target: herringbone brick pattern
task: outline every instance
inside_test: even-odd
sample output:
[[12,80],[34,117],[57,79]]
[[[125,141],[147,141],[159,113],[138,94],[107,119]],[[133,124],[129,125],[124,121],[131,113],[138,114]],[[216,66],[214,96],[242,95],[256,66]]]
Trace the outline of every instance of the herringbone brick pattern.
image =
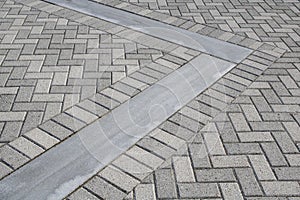
[[298,0],[285,0],[247,1],[236,1],[214,0],[130,0],[123,0],[146,8],[147,8],[179,17],[191,20],[195,22],[206,24],[223,30],[233,32],[245,36],[267,42],[286,49],[294,50],[299,49],[300,36],[299,31],[300,18],[299,17],[300,9],[300,4]]
[[[279,199],[294,200],[300,198],[300,77],[299,34],[299,1],[277,1],[273,0],[263,1],[196,1],[144,0],[131,2],[149,8],[186,18],[267,42],[289,50],[260,76],[262,70],[277,58],[261,52],[255,52],[248,59],[222,78],[223,83],[214,85],[169,119],[160,127],[141,140],[132,148],[114,161],[66,199],[121,199],[128,194],[127,199]],[[25,6],[21,8],[10,1],[3,5],[0,13],[3,17],[2,30],[1,41],[12,41],[9,45],[22,45],[20,53],[14,48],[6,50],[7,46],[1,45],[0,59],[2,63],[0,75],[5,87],[1,87],[3,102],[9,102],[10,97],[15,104],[1,104],[1,111],[0,119],[13,119],[12,123],[0,123],[1,132],[10,126],[14,133],[17,127],[13,122],[21,122],[26,121],[29,111],[6,111],[8,105],[12,109],[20,97],[21,103],[33,101],[35,95],[42,94],[34,99],[40,99],[44,94],[49,95],[54,88],[51,84],[55,79],[56,73],[68,73],[65,84],[57,85],[64,88],[70,82],[82,83],[86,73],[91,71],[95,74],[102,71],[85,70],[89,65],[84,64],[97,59],[94,52],[101,52],[98,57],[106,53],[107,48],[112,54],[109,58],[113,61],[114,52],[126,60],[121,65],[123,70],[117,71],[116,78],[124,76],[128,66],[133,66],[129,58],[135,59],[134,64],[152,60],[163,53],[133,43],[133,55],[127,52],[125,47],[129,42],[111,35],[88,28],[87,34],[79,33],[82,25],[41,12],[36,11]],[[62,41],[68,39],[73,48],[51,48],[51,40],[45,49],[53,51],[52,53],[36,53],[39,42],[34,43],[33,40],[43,41],[51,28],[51,39],[55,38],[53,30],[58,31],[58,20],[63,20],[63,28],[67,33],[70,26],[77,28],[73,38],[67,38],[64,32]],[[65,60],[76,60],[74,64],[63,64],[69,67],[64,71],[42,71],[53,65]],[[90,34],[93,39],[110,38],[108,45],[87,48]],[[71,49],[78,52],[72,52],[72,58],[68,59],[47,55],[59,55],[54,53],[56,49]],[[35,27],[25,24],[27,17],[39,26],[43,26],[43,31],[36,34],[30,34]],[[33,54],[21,54],[26,45],[24,38],[34,47]],[[49,102],[50,96],[45,96],[46,107],[52,103],[59,103],[62,110],[68,93],[63,93],[64,98],[63,102]],[[12,152],[10,157],[17,166],[26,162]],[[31,78],[28,73],[36,73],[41,77],[30,85]],[[21,77],[22,84],[11,86],[6,84]],[[35,64],[33,69],[41,69],[41,71],[29,71],[31,63],[39,63],[33,61],[40,61],[42,66]],[[26,36],[18,33],[5,39],[6,35],[11,35],[14,30],[24,31]],[[72,88],[78,86],[82,92],[85,85],[71,84]],[[114,71],[110,71],[109,82],[113,82]],[[39,73],[53,73],[51,79]],[[46,85],[44,80],[50,80],[50,86],[42,87],[38,85]],[[69,77],[75,65],[75,78]],[[95,78],[88,76],[84,84]],[[34,91],[40,87],[39,91],[44,91],[48,88],[49,93]],[[4,66],[9,61],[16,66]],[[143,56],[148,51],[148,60]],[[119,66],[119,62],[108,66]],[[124,48],[116,48],[120,43]],[[77,98],[82,99],[80,91]],[[29,66],[23,64],[29,60]],[[81,66],[77,60],[83,60]],[[16,61],[24,63],[20,66]],[[187,139],[195,135],[191,141]],[[47,111],[41,111],[44,116]],[[238,36],[233,40],[239,40]],[[30,148],[27,152],[32,153]],[[30,12],[34,14],[25,15]]]
[[200,199],[204,198],[237,199],[288,199],[296,199],[300,197],[300,113],[300,72],[299,63],[287,63],[284,58],[269,68],[229,106],[220,114],[208,123],[191,142],[186,143],[175,155],[152,174],[144,180],[143,184],[138,185],[127,198],[132,199],[143,199],[145,194],[158,199]]
[[52,15],[23,5],[17,4],[12,1],[0,1],[0,75],[0,145],[8,142],[54,116],[85,98],[108,86],[138,69],[143,65],[161,56],[162,52],[141,45],[69,20]]
[[[236,76],[225,76],[225,87],[214,86],[208,91],[214,91],[210,98],[197,98],[181,111],[164,123],[165,127],[140,141],[137,145],[115,161],[73,194],[67,199],[77,199],[84,198],[97,199],[105,197],[109,199],[120,199],[134,187],[132,191],[127,195],[126,199],[262,199],[279,199],[294,200],[300,198],[300,83],[299,30],[299,1],[169,1],[157,1],[129,1],[134,4],[200,22],[266,42],[289,50],[259,77],[252,77],[255,73],[255,67],[246,73],[244,69],[234,71]],[[224,109],[224,104],[213,95],[220,96],[220,91],[225,99],[235,98],[233,102]],[[186,143],[182,141],[192,132],[197,133],[193,140]],[[216,104],[223,112],[212,119]],[[257,62],[266,64],[266,60],[254,56],[250,58]],[[255,78],[255,82],[246,89],[242,85]],[[161,165],[154,173],[150,173],[150,167]],[[117,181],[116,177],[126,177],[127,183]],[[143,177],[148,176],[141,183],[137,185],[140,179],[139,175]],[[161,164],[168,155],[172,155],[170,159]],[[245,91],[237,97],[238,91]],[[266,59],[270,58],[266,55],[262,56]],[[135,170],[133,166],[141,166]]]

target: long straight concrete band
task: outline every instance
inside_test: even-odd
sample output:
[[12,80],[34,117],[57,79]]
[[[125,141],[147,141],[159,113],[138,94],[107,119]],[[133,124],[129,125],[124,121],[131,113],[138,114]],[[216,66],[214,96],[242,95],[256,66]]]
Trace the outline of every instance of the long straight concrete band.
[[122,104],[111,112],[93,123],[84,128],[74,135],[48,151],[5,178],[0,183],[0,199],[8,199],[13,200],[20,199],[24,200],[43,199],[61,199],[67,195],[94,175],[106,165],[129,148],[141,138],[146,135],[194,98],[233,67],[235,64],[204,54],[202,54],[193,60],[172,73],[128,101]]
[[231,62],[239,63],[250,54],[252,50],[239,46],[222,41],[183,29],[144,17],[118,9],[112,7],[106,6],[102,4],[87,0],[43,0],[48,2],[80,12],[117,24],[148,34],[155,37],[187,47],[193,49],[227,60]]

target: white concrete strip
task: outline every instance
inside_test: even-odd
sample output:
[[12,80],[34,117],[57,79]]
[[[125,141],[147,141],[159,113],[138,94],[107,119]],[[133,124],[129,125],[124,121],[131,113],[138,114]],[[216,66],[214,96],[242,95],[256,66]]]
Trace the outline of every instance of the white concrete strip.
[[98,3],[88,0],[44,0],[47,2],[51,3],[83,13],[92,16],[139,31],[140,32],[171,42],[209,54],[232,62],[239,63],[250,54],[252,50],[233,44],[196,33],[161,22],[115,8],[111,7]]
[[87,126],[74,135],[27,164],[18,170],[3,179],[0,183],[0,199],[8,199],[12,200],[19,199],[25,200],[40,199],[61,199],[67,195],[79,186],[85,181],[94,175],[106,165],[128,149],[140,139],[149,133],[199,94],[233,67],[234,64],[203,54],[193,60],[172,73],[126,102],[122,104],[111,112]]

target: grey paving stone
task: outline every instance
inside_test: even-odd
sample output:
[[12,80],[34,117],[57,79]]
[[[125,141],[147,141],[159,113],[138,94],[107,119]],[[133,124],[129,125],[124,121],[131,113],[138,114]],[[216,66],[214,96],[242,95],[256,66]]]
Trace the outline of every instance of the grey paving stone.
[[271,197],[248,197],[249,200],[256,200],[254,199],[259,200],[286,200],[291,198],[283,197],[277,197],[273,196]]
[[276,112],[279,112],[288,113],[292,110],[294,112],[299,112],[299,108],[300,109],[299,105],[272,105],[272,109]]
[[195,133],[183,127],[179,126],[179,125],[169,121],[166,121],[159,127],[163,130],[167,132],[171,133],[180,138],[184,140],[187,140],[191,138],[195,135]]
[[289,96],[290,94],[289,92],[281,82],[272,82],[270,83],[271,85],[274,89],[277,94],[277,95],[281,96],[285,96],[285,95]]
[[243,196],[239,188],[239,185],[236,183],[221,183],[220,185],[222,193],[223,193],[223,197],[225,200],[234,199],[236,200],[243,199]]
[[0,130],[2,133],[3,128],[5,124],[6,123],[2,122],[0,124]]
[[[219,129],[221,139],[225,142],[237,142],[238,140],[238,138],[234,131],[234,129],[231,123],[229,122],[219,122],[218,124],[217,122],[218,131]],[[223,116],[222,119],[224,119]]]
[[0,178],[2,178],[8,174],[12,171],[12,169],[6,165],[4,163],[0,162]]
[[81,188],[80,188],[69,196],[66,198],[69,200],[84,200],[82,199],[91,200],[98,200],[99,198],[95,196],[91,193],[86,190],[87,189]]
[[10,111],[14,101],[15,95],[10,95],[2,94],[4,95],[0,95],[0,111]]
[[43,122],[47,121],[48,120],[61,112],[62,108],[62,103],[48,103],[46,107],[45,113],[44,115]]
[[[195,99],[198,100],[201,102],[211,106],[212,107],[213,107],[220,110],[224,109],[226,107],[226,103],[222,101],[224,100],[223,99],[219,100],[212,98],[206,95],[202,95],[199,97]],[[222,93],[226,93],[228,95],[227,91],[224,91],[224,86],[218,86],[221,88],[217,89],[213,87],[217,84],[214,84],[212,87],[212,89],[214,89],[219,92]]]
[[148,167],[127,156],[125,155],[123,155],[119,157],[119,158],[114,161],[113,160],[113,165],[114,165],[125,171],[136,178],[140,180],[146,177],[151,172],[151,168]]
[[22,134],[36,127],[42,122],[43,113],[41,112],[28,112],[26,116],[26,118],[24,122],[23,121],[23,125],[21,133]]
[[[158,63],[153,62],[148,65],[147,66],[152,69],[158,71],[162,73],[167,74],[171,73],[173,70],[165,66],[157,64]],[[168,59],[170,60],[168,61],[174,61],[172,62],[176,61],[177,65],[178,64],[182,65],[187,62],[186,61],[180,58],[167,54],[162,58],[169,60]]]
[[203,126],[200,123],[190,118],[178,113],[177,113],[170,118],[168,119],[171,121],[178,124],[182,127],[186,128],[192,131],[196,132]]
[[286,128],[290,136],[293,140],[294,141],[299,141],[300,139],[300,138],[299,134],[298,134],[300,130],[300,126],[295,122],[283,122],[284,127]]
[[[26,67],[20,67],[18,68],[14,68],[10,76],[10,78],[15,79],[22,79],[24,76],[26,71]],[[7,53],[6,59],[9,60],[10,54],[11,51],[13,51],[12,49],[8,54]],[[13,60],[17,60],[18,55],[15,56],[17,56],[16,59]]]
[[151,138],[145,138],[141,140],[136,144],[139,146],[143,148],[148,150],[158,156],[166,159],[167,158],[172,155],[175,151],[175,150],[167,146],[162,143],[155,140]]
[[59,140],[51,136],[45,132],[40,129],[36,128],[30,131],[25,134],[25,137],[30,138],[28,139],[32,140],[40,145],[46,149],[50,148],[51,147],[57,143],[59,142]]
[[286,104],[298,104],[296,103],[300,101],[300,97],[283,97],[281,98],[283,103]]
[[[224,76],[224,80],[221,82],[225,85],[229,87],[238,91],[242,91],[245,90],[245,86],[247,86],[251,84],[251,81],[241,76],[244,74],[244,76],[246,72],[241,71],[238,76],[234,74],[234,70],[233,72],[229,73],[228,74]],[[238,70],[237,68],[236,70]]]
[[61,114],[53,118],[54,122],[55,121],[63,126],[67,127],[68,128],[73,131],[77,131],[78,130],[84,126],[86,125],[86,124],[73,117],[71,117],[71,116],[64,113]]
[[255,131],[279,131],[283,130],[283,128],[280,122],[250,122],[250,124],[251,128]]
[[249,158],[252,165],[255,173],[257,176],[259,180],[275,180],[276,178],[265,156],[261,155],[249,155]]
[[240,155],[227,155],[225,156],[215,156],[211,157],[211,161],[214,167],[218,168],[219,167],[245,167],[249,166],[249,164],[247,160],[246,156]]
[[262,182],[262,186],[268,197],[269,196],[278,196],[287,195],[285,196],[299,195],[300,193],[300,187],[298,182],[288,181],[272,181],[270,182]]
[[276,143],[264,143],[263,142],[262,147],[267,157],[269,162],[270,162],[271,166],[286,166],[287,164],[287,163],[282,153]]
[[207,147],[207,150],[210,155],[225,155],[225,150],[223,146],[222,142],[218,133],[216,132],[204,132],[202,135]]
[[119,102],[122,103],[128,100],[129,98],[130,100],[130,96],[127,95],[123,93],[113,89],[109,87],[110,88],[107,88],[101,91],[101,94],[103,94],[113,99],[114,99]]
[[247,123],[243,115],[244,114],[238,113],[230,113],[229,116],[231,118],[233,126],[235,127],[236,131],[249,131],[250,129],[250,128]]
[[265,112],[272,111],[271,107],[269,105],[266,101],[265,98],[261,97],[251,97],[252,100],[256,107],[259,112]]
[[152,137],[161,142],[168,145],[169,146],[177,150],[178,149],[185,144],[185,141],[169,133],[157,128],[158,129],[156,129],[150,133],[151,137]]
[[293,121],[293,120],[292,116],[288,113],[282,113],[278,112],[280,113],[261,113],[262,119],[265,121],[275,121],[273,120],[280,121]]
[[217,184],[213,183],[193,183],[189,184],[181,183],[179,185],[178,183],[178,188],[180,197],[185,198],[194,198],[213,197],[220,197],[220,193]]
[[13,106],[12,110],[15,111],[29,111],[27,110],[34,111],[44,111],[46,106],[46,104],[44,103],[39,103],[31,102],[29,103],[14,103]]
[[[286,88],[290,89],[291,88],[298,88],[297,84],[296,83],[293,79],[292,77],[288,76],[279,76],[280,80],[282,81]],[[295,72],[297,73],[296,70]]]
[[151,69],[146,67],[145,67],[143,68],[139,71],[139,72],[146,75],[158,80],[162,79],[162,78],[166,75],[162,73]]
[[242,133],[238,133],[238,136],[242,142],[255,142],[274,141],[274,140],[270,132],[240,132]]
[[121,82],[118,82],[112,86],[115,89],[126,94],[130,95],[130,96],[138,93],[139,91],[139,90]]
[[89,100],[85,100],[81,102],[77,105],[80,107],[92,113],[93,113],[98,116],[101,116],[108,112],[108,109],[104,107]]
[[95,194],[99,197],[103,199],[110,199],[112,200],[117,199],[121,199],[126,196],[126,193],[123,192],[104,180],[99,177],[96,176],[93,178],[85,184],[86,189],[93,192]]
[[195,171],[197,179],[197,182],[234,182],[236,179],[232,169],[200,169],[202,170],[197,170]]
[[177,182],[195,182],[195,177],[194,172],[192,168],[190,158],[186,156],[176,156],[172,157],[173,161],[173,166],[176,179]]
[[70,114],[70,115],[75,117],[88,124],[92,122],[98,118],[97,116],[80,108],[76,106],[73,107],[66,111],[66,113]]
[[29,159],[15,150],[10,147],[6,145],[6,146],[0,148],[0,156],[1,160],[8,164],[9,165],[14,169],[18,168],[19,167],[28,161]]
[[300,178],[300,168],[298,167],[276,167],[278,168],[274,168],[275,173],[279,181],[280,180],[285,180],[290,181],[294,180],[296,181],[300,179],[299,176]]
[[39,128],[40,128],[53,136],[59,138],[60,140],[64,139],[73,133],[71,131],[64,127],[60,125],[53,121],[48,121],[39,126]]
[[207,115],[212,117],[216,115],[218,112],[219,114],[219,110],[215,108],[200,102],[196,101],[193,101],[189,103],[188,106],[193,108],[194,109],[195,109]]
[[152,168],[153,169],[155,169],[162,164],[164,160],[145,150],[139,147],[135,146],[134,146],[126,152],[126,154],[137,160],[142,163]]
[[[238,82],[242,83],[243,80],[243,83],[247,86],[253,81],[257,78],[257,74],[261,74],[257,72],[259,71],[255,71],[252,67],[252,70],[244,67],[239,67],[241,68],[238,68],[232,71],[232,73],[240,77],[244,78],[244,80],[242,79],[239,81]],[[272,63],[268,63],[269,66]],[[240,70],[241,69],[243,70]],[[248,72],[249,71],[251,72]],[[249,81],[251,82],[248,82]]]
[[288,133],[284,132],[274,132],[272,133],[280,148],[283,153],[295,153],[299,152],[293,140],[289,137]]
[[20,121],[24,120],[25,116],[26,116],[26,112],[0,112],[0,121]]
[[261,121],[261,119],[258,112],[257,112],[256,108],[252,105],[241,105],[241,107],[245,115],[247,120],[250,121]]
[[64,95],[62,94],[34,94],[32,98],[32,101],[37,102],[62,102],[63,100]]
[[25,137],[21,137],[17,139],[11,142],[10,141],[10,146],[11,146],[18,150],[32,159],[33,158],[42,153],[44,150],[40,147],[33,143],[27,139],[23,138]]
[[38,79],[37,84],[35,90],[35,92],[40,93],[45,93],[49,92],[51,81],[51,79],[45,80],[41,80],[43,79],[39,80]]
[[209,168],[211,167],[211,163],[205,146],[204,144],[190,144],[189,147],[190,154],[192,163],[194,168]]
[[153,83],[157,81],[158,80],[154,78],[144,74],[136,72],[137,73],[134,73],[130,76],[133,78],[146,84],[152,85]]
[[132,177],[116,168],[112,166],[109,166],[103,170],[98,175],[105,179],[119,187],[128,192],[132,190],[139,182],[138,180]]
[[155,191],[154,184],[142,184],[138,185],[135,189],[135,198],[138,199],[156,199],[156,195]]
[[297,154],[290,154],[286,155],[286,157],[288,161],[291,166],[300,166],[300,156]]
[[255,143],[228,143],[224,144],[227,153],[233,155],[241,155],[258,154],[262,152],[260,147],[259,144]]
[[20,131],[22,126],[22,122],[6,122],[4,128],[3,128],[1,136],[0,141],[6,141],[4,142],[11,141],[19,136]]
[[242,168],[238,169],[235,169],[235,171],[237,175],[237,177],[241,185],[241,188],[245,195],[250,196],[258,196],[263,194],[262,190],[261,190],[259,185],[253,172],[250,168]]
[[195,120],[197,122],[201,122],[199,123],[206,124],[210,119],[211,121],[211,117],[201,112],[199,112],[196,110],[192,108],[188,107],[185,107],[179,111],[182,114],[190,118]]
[[90,99],[90,100],[95,102],[103,106],[108,109],[111,109],[119,105],[120,104],[116,101],[101,94],[95,94],[95,96],[91,98]]
[[52,86],[51,87],[50,91],[51,93],[62,94],[73,94],[80,93],[81,87],[79,86],[63,86],[59,85],[59,86],[54,85]]
[[160,169],[156,171],[155,172],[156,186],[156,190],[158,198],[177,198],[177,192],[175,182],[175,178],[173,173],[172,170],[168,169]]

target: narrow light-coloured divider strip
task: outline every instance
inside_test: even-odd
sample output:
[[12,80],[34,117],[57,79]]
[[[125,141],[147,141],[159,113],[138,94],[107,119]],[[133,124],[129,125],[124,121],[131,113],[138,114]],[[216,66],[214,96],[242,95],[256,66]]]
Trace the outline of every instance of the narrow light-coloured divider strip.
[[79,132],[40,156],[5,178],[0,183],[0,199],[20,199],[24,200],[41,199],[61,199],[67,195],[95,174],[105,166],[133,145],[194,98],[233,67],[235,64],[204,54],[202,54],[131,99],[121,105],[108,114],[79,131]]
[[157,21],[138,15],[91,1],[87,0],[44,0],[44,1],[68,8],[89,15],[136,30],[164,40],[178,44],[199,51],[233,62],[238,63],[248,56],[252,51],[252,50],[233,44],[196,33],[180,28]]

